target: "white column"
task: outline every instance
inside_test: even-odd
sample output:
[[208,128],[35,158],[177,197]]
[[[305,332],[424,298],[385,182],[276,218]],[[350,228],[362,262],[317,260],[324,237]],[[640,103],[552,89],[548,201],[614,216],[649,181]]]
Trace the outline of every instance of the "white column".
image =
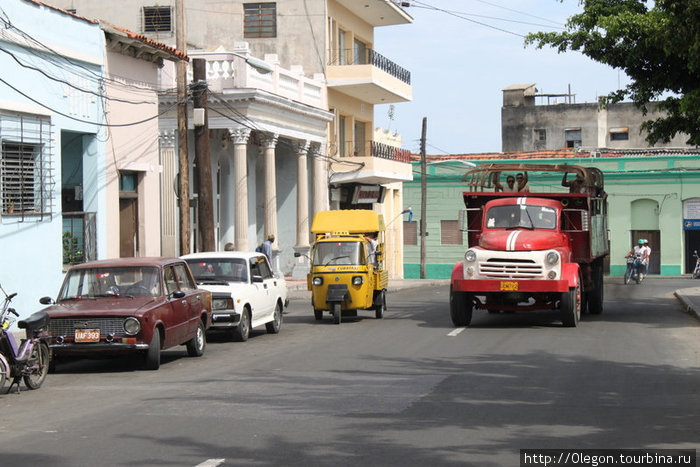
[[279,262],[278,224],[276,186],[276,174],[275,151],[279,135],[277,134],[260,134],[260,137],[264,153],[264,198],[263,202],[264,220],[264,241],[270,235],[275,235],[275,241],[272,246],[271,266],[276,273],[280,273]]
[[327,161],[324,152],[325,145],[321,143],[313,143],[311,147],[311,152],[313,156],[313,201],[312,218],[317,212],[324,211],[329,209],[328,186],[328,174]]
[[235,249],[238,251],[249,251],[248,232],[248,192],[247,169],[247,143],[251,130],[247,128],[239,128],[230,131],[234,146],[233,163],[235,201],[236,205],[234,224]]
[[297,225],[296,244],[294,250],[302,255],[295,264],[292,273],[292,279],[301,279],[305,278],[309,271],[308,257],[309,251],[309,220],[308,211],[309,197],[307,163],[307,155],[309,147],[309,142],[305,140],[295,142],[295,150],[297,157]]

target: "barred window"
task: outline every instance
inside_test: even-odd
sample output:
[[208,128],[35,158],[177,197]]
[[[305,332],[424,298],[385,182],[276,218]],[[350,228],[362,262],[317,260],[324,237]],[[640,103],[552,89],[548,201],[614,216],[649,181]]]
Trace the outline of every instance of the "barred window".
[[167,6],[163,7],[143,7],[143,32],[168,32],[172,31],[172,14],[171,7]]
[[0,159],[0,199],[3,215],[16,214],[32,214],[51,213],[51,195],[53,181],[51,171],[50,123],[47,118],[23,116],[0,115],[0,136],[2,153]]
[[276,30],[276,2],[267,2],[265,3],[248,3],[243,5],[244,9],[244,38],[270,38],[277,37]]

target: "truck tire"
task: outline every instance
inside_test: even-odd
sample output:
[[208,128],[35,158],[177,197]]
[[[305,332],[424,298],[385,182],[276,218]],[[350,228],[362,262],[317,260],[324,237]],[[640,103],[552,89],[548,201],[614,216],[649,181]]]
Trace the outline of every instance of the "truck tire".
[[594,262],[592,269],[592,280],[593,286],[592,290],[588,292],[588,310],[590,314],[597,315],[601,314],[603,310],[604,292],[603,264],[601,258]]
[[580,285],[578,285],[569,289],[569,292],[562,293],[560,303],[561,319],[564,327],[576,327],[579,323],[581,311],[581,300]]
[[463,292],[454,292],[451,285],[450,290],[450,313],[452,321],[455,327],[465,327],[469,326],[472,318],[472,312],[473,308],[470,294]]

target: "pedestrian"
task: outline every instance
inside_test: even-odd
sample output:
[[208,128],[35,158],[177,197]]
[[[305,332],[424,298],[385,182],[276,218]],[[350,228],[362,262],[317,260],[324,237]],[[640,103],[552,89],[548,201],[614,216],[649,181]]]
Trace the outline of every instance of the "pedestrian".
[[272,244],[274,243],[275,239],[275,238],[274,234],[270,234],[264,242],[263,241],[262,248],[262,252],[268,259],[268,261],[271,261],[272,251]]
[[235,251],[235,247],[233,243],[229,242],[225,244],[224,251]]
[[526,170],[524,173],[518,173],[515,178],[517,183],[517,191],[520,192],[530,192],[530,189],[528,183],[528,174]]
[[[644,245],[645,239],[639,239],[638,244],[633,247],[624,258],[639,258],[641,262],[638,272],[639,276],[639,280],[641,281],[646,273],[646,265],[648,262],[648,252]],[[628,269],[630,268],[632,263],[628,263]]]
[[644,275],[646,275],[648,271],[648,267],[652,250],[651,249],[649,245],[648,239],[644,239],[644,243],[643,247],[644,251],[643,255],[644,271]]

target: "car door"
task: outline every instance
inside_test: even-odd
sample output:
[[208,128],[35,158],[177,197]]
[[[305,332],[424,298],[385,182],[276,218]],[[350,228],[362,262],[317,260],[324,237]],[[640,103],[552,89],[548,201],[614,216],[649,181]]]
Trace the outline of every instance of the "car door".
[[183,330],[180,343],[184,342],[192,338],[195,334],[200,322],[200,313],[204,305],[202,301],[202,295],[198,289],[189,269],[184,262],[174,264],[174,270],[178,283],[179,289],[185,293],[184,301]]
[[171,264],[164,267],[164,277],[166,297],[171,311],[162,317],[165,328],[165,339],[163,343],[164,348],[172,347],[180,344],[183,340],[185,335],[189,304],[186,297],[177,298],[172,295],[180,289],[175,270],[175,265]]
[[249,265],[250,273],[250,279],[253,289],[250,300],[253,309],[251,318],[253,326],[257,326],[260,322],[265,322],[265,318],[271,314],[269,294],[269,284],[265,282],[264,274],[266,270],[260,265],[265,264],[266,258],[262,255],[250,257]]
[[265,308],[267,312],[266,316],[271,317],[274,312],[276,300],[279,295],[277,279],[274,275],[266,257],[263,256],[259,262],[259,268],[261,276],[263,280],[263,285],[266,291],[266,304]]

